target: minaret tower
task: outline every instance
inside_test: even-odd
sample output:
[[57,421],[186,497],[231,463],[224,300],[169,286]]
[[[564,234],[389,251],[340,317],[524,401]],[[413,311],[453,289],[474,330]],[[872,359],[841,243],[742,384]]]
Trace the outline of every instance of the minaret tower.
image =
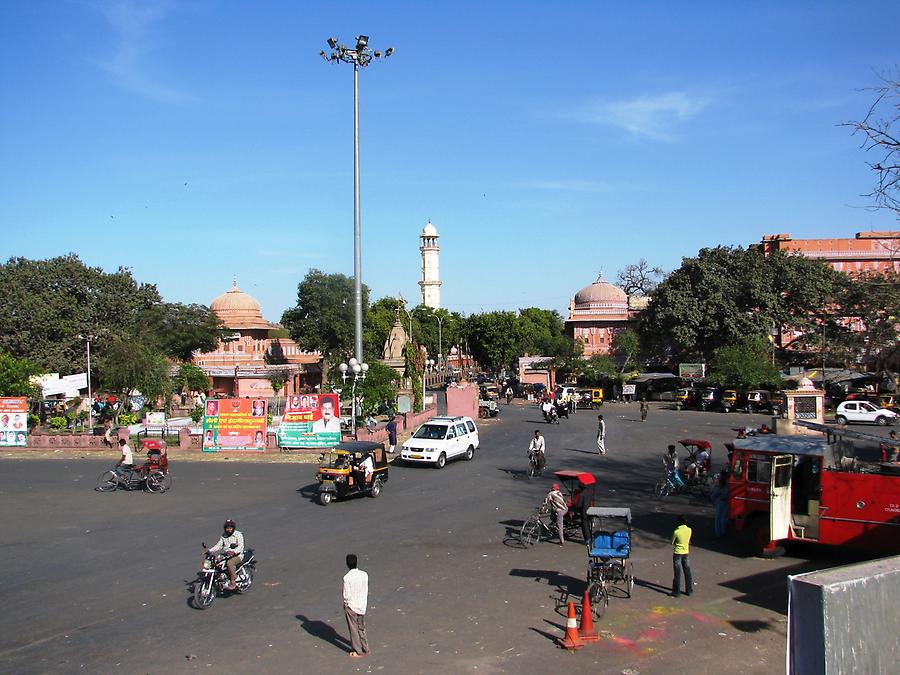
[[422,302],[425,306],[435,309],[440,308],[440,290],[441,282],[439,278],[439,256],[440,248],[438,242],[439,234],[430,219],[423,229],[421,235],[422,279],[419,283],[422,294]]

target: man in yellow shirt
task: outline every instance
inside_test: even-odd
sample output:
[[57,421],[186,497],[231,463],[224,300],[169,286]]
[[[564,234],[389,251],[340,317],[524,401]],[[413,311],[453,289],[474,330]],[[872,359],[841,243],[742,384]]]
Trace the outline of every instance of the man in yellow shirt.
[[673,597],[679,597],[680,592],[682,569],[685,577],[685,595],[692,596],[692,575],[689,560],[689,547],[692,531],[687,525],[684,515],[678,517],[678,525],[672,535],[674,576],[672,590]]

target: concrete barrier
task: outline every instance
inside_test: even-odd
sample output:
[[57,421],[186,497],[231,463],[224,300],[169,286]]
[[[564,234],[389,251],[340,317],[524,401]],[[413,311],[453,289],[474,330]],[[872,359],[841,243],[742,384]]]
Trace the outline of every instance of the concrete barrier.
[[900,655],[900,632],[897,628],[897,613],[900,606],[900,555],[878,560],[798,575],[789,576],[788,633],[787,672],[791,675],[836,675],[846,673],[864,673],[868,675],[885,675],[896,673]]

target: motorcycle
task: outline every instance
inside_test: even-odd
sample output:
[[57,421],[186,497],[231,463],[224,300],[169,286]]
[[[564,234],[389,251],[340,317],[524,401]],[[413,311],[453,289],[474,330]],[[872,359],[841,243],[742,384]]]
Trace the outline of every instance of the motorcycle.
[[559,418],[557,410],[555,406],[551,406],[550,410],[543,412],[544,419],[547,423],[552,424],[554,423],[559,424]]
[[[203,566],[193,584],[193,608],[203,610],[211,606],[216,596],[225,594],[230,581],[226,565],[226,557],[216,554],[206,553]],[[249,590],[254,580],[256,568],[255,550],[248,548],[244,550],[242,562],[236,571],[236,587],[238,591],[245,592]],[[203,549],[207,548],[205,543],[202,543]]]
[[544,453],[540,452],[531,451],[528,453],[529,459],[529,478],[532,478],[542,476],[544,468],[546,464]]

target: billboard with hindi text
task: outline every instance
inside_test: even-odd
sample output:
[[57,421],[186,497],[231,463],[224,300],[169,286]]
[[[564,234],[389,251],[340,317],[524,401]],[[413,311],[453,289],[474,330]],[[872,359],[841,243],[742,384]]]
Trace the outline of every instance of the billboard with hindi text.
[[223,398],[225,399],[207,399],[205,403],[203,426],[202,449],[206,452],[231,451],[250,451],[263,452],[265,447],[267,424],[267,401],[259,399]]
[[330,393],[328,394],[296,394],[287,398],[284,415],[278,429],[278,446],[285,447],[328,448],[337,445],[341,439],[340,414],[340,403],[338,394]]
[[11,397],[7,398],[0,398],[0,447],[21,446],[27,446],[28,432],[28,406],[26,397]]

